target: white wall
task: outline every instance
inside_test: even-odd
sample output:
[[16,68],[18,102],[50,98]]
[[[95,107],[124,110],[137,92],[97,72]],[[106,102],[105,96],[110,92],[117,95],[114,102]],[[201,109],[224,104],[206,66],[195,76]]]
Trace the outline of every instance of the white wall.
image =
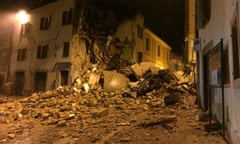
[[[211,18],[208,24],[204,28],[199,31],[199,35],[201,39],[201,46],[202,50],[200,53],[200,85],[201,89],[200,92],[200,96],[204,97],[203,96],[203,90],[202,86],[205,84],[203,80],[203,71],[201,71],[202,70],[204,66],[202,62],[203,62],[203,54],[202,52],[204,47],[211,41],[213,41],[213,46],[214,46],[219,42],[222,37],[224,45],[228,44],[229,52],[230,81],[231,81],[229,85],[225,87],[225,110],[226,114],[225,115],[228,128],[229,133],[230,132],[232,140],[234,144],[239,144],[240,142],[240,115],[238,114],[240,109],[240,89],[238,88],[234,89],[233,86],[233,75],[232,77],[233,69],[232,51],[231,34],[231,25],[235,8],[236,6],[236,1],[234,0],[212,0],[211,7]],[[219,113],[220,111],[215,110],[216,113]],[[218,118],[221,118],[221,114],[219,114]],[[221,104],[220,100],[217,104]]]
[[[25,89],[30,89],[33,84],[33,75],[36,70],[43,70],[51,73],[56,62],[66,62],[70,61],[70,56],[67,58],[62,58],[63,46],[64,42],[71,42],[72,36],[72,25],[62,25],[62,15],[63,11],[68,11],[73,8],[74,0],[60,0],[62,1],[57,1],[53,3],[33,9],[28,12],[30,16],[29,22],[32,26],[32,30],[30,34],[26,37],[25,37],[20,40],[20,24],[16,23],[15,27],[14,38],[14,46],[12,56],[11,73],[14,78],[15,71],[24,71],[26,76]],[[47,58],[42,60],[37,59],[37,45],[43,45],[47,43],[49,47],[48,50]],[[41,17],[47,17],[51,15],[51,24],[49,29],[45,30],[40,30],[40,25]],[[17,61],[17,50],[20,48],[27,48],[27,60],[20,62]],[[46,89],[50,89],[50,85],[48,82]]]
[[[56,61],[63,60],[61,56],[62,54],[63,43],[66,42],[70,42],[70,41],[72,37],[72,25],[68,25],[62,26],[62,13],[64,10],[68,10],[67,11],[71,8],[73,8],[73,0],[61,0],[46,6],[36,9],[35,8],[32,12],[32,20],[34,28],[33,29],[33,35],[35,42],[35,46],[39,45],[40,44],[44,44],[49,43],[50,45],[50,50],[49,55],[50,57],[54,57]],[[48,17],[50,14],[52,19],[50,28],[51,29],[39,31],[40,25],[40,18],[43,17]],[[53,56],[56,54],[56,57]]]

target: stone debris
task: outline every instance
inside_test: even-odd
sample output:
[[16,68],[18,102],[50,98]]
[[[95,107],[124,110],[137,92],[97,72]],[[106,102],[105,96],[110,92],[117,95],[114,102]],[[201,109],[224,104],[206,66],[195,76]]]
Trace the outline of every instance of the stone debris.
[[127,77],[122,74],[112,71],[105,71],[103,72],[104,74],[104,88],[103,86],[104,91],[108,92],[111,91],[121,91],[127,88],[128,87],[128,83],[129,81]]
[[[132,82],[123,74],[113,71],[103,71],[103,86],[101,83],[101,72],[97,71],[96,69],[90,72],[83,78],[78,77],[74,82],[72,86],[59,87],[55,90],[37,93],[33,93],[32,96],[21,100],[10,103],[2,103],[1,108],[4,104],[4,109],[0,109],[0,119],[1,123],[9,123],[24,118],[32,118],[41,120],[43,124],[55,124],[59,126],[64,126],[67,121],[74,119],[79,119],[86,107],[91,107],[95,108],[89,114],[93,118],[102,117],[109,114],[107,108],[114,106],[117,107],[124,104],[126,107],[133,106],[147,110],[152,107],[161,107],[181,103],[185,105],[194,105],[195,101],[195,96],[191,95],[194,88],[187,84],[186,83],[182,84],[178,82],[178,78],[173,74],[166,70],[159,70],[157,74],[146,69],[148,64],[145,63],[145,71],[140,81]],[[141,74],[136,76],[140,78]],[[148,69],[152,68],[151,64]]]
[[137,77],[142,77],[143,73],[143,71],[139,64],[137,63],[133,65],[132,64],[131,68],[134,73]]
[[[153,72],[149,69],[153,66],[147,67],[145,63],[145,70],[140,72],[143,75],[137,75],[138,72],[132,72],[133,68],[128,69],[130,72],[124,73],[113,71],[90,70],[84,77],[77,77],[71,86],[61,86],[53,90],[44,92],[34,93],[29,97],[11,102],[4,102],[0,104],[0,124],[10,124],[18,121],[22,121],[26,120],[31,121],[38,121],[43,125],[49,126],[47,125],[55,126],[59,128],[69,126],[75,127],[81,132],[87,128],[87,125],[91,125],[100,124],[104,121],[116,121],[116,127],[123,127],[136,125],[137,120],[133,118],[131,121],[114,120],[112,112],[116,110],[121,110],[123,113],[128,114],[128,110],[135,110],[140,109],[144,111],[148,111],[155,108],[166,109],[166,107],[176,106],[181,103],[183,109],[189,109],[195,105],[195,97],[192,93],[194,88],[192,85],[184,83],[180,83],[178,78],[168,70],[159,70],[156,73],[156,67]],[[178,120],[174,112],[170,112],[163,115],[155,121],[144,120],[143,123],[137,125],[145,128],[160,125],[168,131],[173,131],[174,127],[174,123]],[[5,137],[8,139],[12,139],[16,136],[15,133],[10,133]],[[94,141],[101,139],[101,136],[90,135]],[[131,72],[132,77],[137,77],[134,80],[128,77]],[[128,138],[124,138],[119,141],[128,141]],[[197,125],[191,123],[191,126],[197,127]],[[108,116],[108,120],[104,118]]]

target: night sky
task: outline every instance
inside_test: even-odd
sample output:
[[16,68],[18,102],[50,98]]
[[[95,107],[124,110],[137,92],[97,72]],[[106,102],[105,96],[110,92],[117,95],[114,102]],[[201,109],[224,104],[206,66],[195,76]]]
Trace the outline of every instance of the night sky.
[[[172,47],[174,52],[181,53],[184,42],[184,0],[105,0],[107,1],[121,3],[133,6],[133,7],[138,8],[142,11],[143,11],[145,18],[145,25],[156,34],[165,41]],[[0,0],[0,10],[10,8],[14,8],[18,6],[22,7],[24,2],[28,1],[29,2],[38,1],[36,0]],[[45,0],[40,0],[43,1]]]
[[148,27],[155,33],[164,40],[172,47],[174,52],[180,53],[182,52],[182,48],[184,43],[184,0],[145,0],[144,5],[147,4],[147,7],[144,7],[145,19],[145,25]]
[[10,9],[16,9],[17,7],[21,7],[25,4],[23,2],[25,1],[23,0],[0,0],[0,11]]

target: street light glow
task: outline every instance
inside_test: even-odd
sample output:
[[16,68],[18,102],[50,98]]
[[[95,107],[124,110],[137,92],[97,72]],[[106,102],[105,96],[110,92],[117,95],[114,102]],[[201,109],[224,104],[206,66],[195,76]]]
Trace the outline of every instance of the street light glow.
[[18,12],[17,15],[18,18],[20,23],[23,24],[27,24],[25,23],[29,22],[29,15],[25,12],[27,11],[22,10]]

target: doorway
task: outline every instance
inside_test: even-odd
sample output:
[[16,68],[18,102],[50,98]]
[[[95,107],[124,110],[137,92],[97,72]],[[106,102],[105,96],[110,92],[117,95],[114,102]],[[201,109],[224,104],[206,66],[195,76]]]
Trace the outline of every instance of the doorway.
[[15,94],[18,95],[22,95],[23,93],[25,82],[25,73],[23,72],[16,72],[15,75]]
[[68,81],[69,71],[65,70],[62,70],[61,73],[61,84],[62,86],[67,85],[68,85]]
[[46,90],[46,86],[47,74],[46,72],[36,72],[34,76],[34,92],[45,91]]

